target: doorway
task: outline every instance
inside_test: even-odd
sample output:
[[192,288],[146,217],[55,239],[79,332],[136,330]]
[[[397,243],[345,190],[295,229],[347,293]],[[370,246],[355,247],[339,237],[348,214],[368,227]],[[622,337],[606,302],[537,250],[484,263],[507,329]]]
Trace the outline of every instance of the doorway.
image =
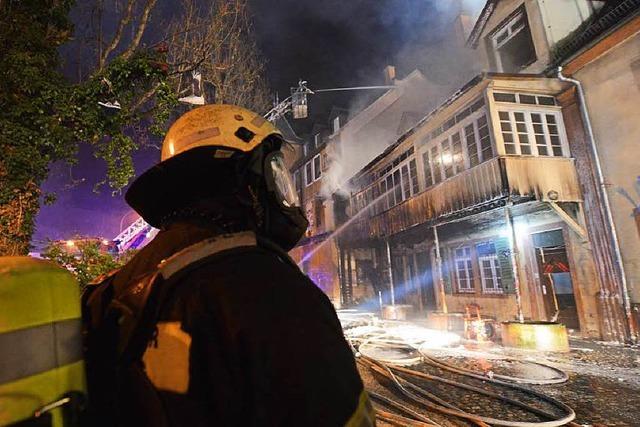
[[576,303],[571,276],[566,247],[562,234],[562,230],[555,230],[533,234],[533,239],[537,262],[544,307],[548,320],[555,320],[563,324],[570,329],[579,329],[579,322]]
[[425,310],[430,311],[436,310],[437,306],[435,297],[433,277],[432,272],[429,251],[417,251],[414,255],[416,271],[415,272],[415,280],[420,291],[421,303]]

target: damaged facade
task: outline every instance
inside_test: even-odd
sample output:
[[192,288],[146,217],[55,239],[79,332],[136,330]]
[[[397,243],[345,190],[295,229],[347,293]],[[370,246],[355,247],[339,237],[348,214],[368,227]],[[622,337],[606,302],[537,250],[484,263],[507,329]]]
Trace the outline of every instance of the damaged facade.
[[[555,98],[567,85],[554,79],[488,73],[474,80],[424,119],[354,177],[348,213],[355,222],[338,237],[340,246],[352,253],[364,285],[374,294],[380,292],[384,302],[411,306],[416,311],[433,310],[464,313],[468,309],[479,309],[483,315],[502,321],[520,318],[542,320],[558,317],[570,327],[592,334],[598,334],[597,310],[592,301],[595,290],[585,285],[593,282],[593,268],[584,260],[588,257],[584,233],[580,225],[582,197],[559,105]],[[564,293],[542,292],[553,281]]]
[[[349,195],[305,184],[303,175],[308,156],[295,165],[306,203],[321,193],[326,228],[311,228],[306,242],[292,253],[302,261],[312,239],[329,239],[331,263],[334,267],[329,295],[337,306],[361,305],[376,310],[380,303],[401,306],[423,319],[435,312],[463,313],[479,311],[483,317],[499,320],[559,321],[582,336],[633,342],[637,327],[637,306],[640,302],[640,264],[639,201],[632,194],[640,173],[637,151],[640,124],[636,110],[639,93],[640,0],[550,2],[541,0],[488,0],[471,33],[467,45],[482,55],[485,72],[469,82],[437,107],[431,104],[414,126],[402,125],[402,114],[386,118],[396,121],[383,127],[399,131],[393,140],[379,145],[377,157],[367,158],[360,168],[349,172]],[[382,96],[327,139],[326,150],[356,151],[371,141],[376,141],[373,111],[385,111]],[[435,87],[419,92],[424,98],[441,99]],[[581,82],[586,100],[582,100],[575,80]],[[368,133],[357,134],[359,122]],[[561,64],[565,74],[557,74]]]
[[[469,38],[469,45],[484,53],[485,68],[494,71],[538,74],[562,79],[570,85],[556,97],[561,106],[570,148],[576,163],[580,185],[584,200],[584,226],[596,275],[596,295],[601,337],[608,340],[637,341],[637,305],[640,300],[640,242],[637,226],[638,201],[629,195],[640,173],[637,157],[637,137],[640,131],[636,109],[639,87],[637,76],[640,21],[640,0],[553,2],[538,0],[488,0]],[[558,66],[564,68],[560,75]]]

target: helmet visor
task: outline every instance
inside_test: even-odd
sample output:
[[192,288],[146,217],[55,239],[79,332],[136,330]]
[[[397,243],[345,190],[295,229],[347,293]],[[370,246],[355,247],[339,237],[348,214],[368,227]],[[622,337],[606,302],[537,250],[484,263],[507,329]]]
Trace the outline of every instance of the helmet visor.
[[285,164],[283,155],[279,151],[272,154],[268,161],[269,169],[266,173],[270,173],[273,179],[274,186],[274,190],[280,202],[286,207],[299,207],[300,203],[298,195],[291,175]]

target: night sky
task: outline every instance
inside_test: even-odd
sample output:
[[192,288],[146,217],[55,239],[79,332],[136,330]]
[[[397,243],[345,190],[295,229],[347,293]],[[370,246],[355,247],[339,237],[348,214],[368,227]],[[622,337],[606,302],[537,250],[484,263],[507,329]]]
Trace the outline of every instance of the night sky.
[[[470,13],[478,13],[485,1],[478,0],[249,0],[253,12],[256,37],[267,63],[268,77],[273,89],[283,98],[288,96],[290,86],[296,85],[299,78],[307,79],[310,88],[323,88],[383,84],[382,70],[386,64],[396,65],[400,78],[415,68],[421,69],[431,80],[445,84],[458,84],[452,71],[458,64],[440,60],[439,55],[443,49],[453,49],[447,43],[446,32],[462,6]],[[105,186],[98,195],[93,192],[94,185],[103,178],[105,166],[93,158],[91,151],[85,147],[80,152],[78,164],[74,167],[64,164],[53,165],[50,178],[44,186],[45,191],[57,193],[55,205],[43,207],[37,220],[37,229],[33,243],[37,247],[47,239],[63,239],[79,234],[112,238],[118,234],[121,222],[125,227],[137,217],[127,206],[121,194],[114,194]],[[323,121],[332,105],[348,108],[364,97],[374,97],[376,92],[366,94],[353,92],[336,95],[317,95],[310,100],[311,118],[294,124],[301,135],[316,121]],[[136,173],[141,173],[157,161],[160,152],[152,147],[135,154]],[[163,14],[171,8],[163,5]]]

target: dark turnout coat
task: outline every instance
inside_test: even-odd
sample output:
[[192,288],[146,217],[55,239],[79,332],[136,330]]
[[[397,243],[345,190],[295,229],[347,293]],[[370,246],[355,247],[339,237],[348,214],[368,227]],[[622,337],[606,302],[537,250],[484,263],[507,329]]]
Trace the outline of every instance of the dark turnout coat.
[[94,416],[105,424],[169,426],[366,426],[374,424],[373,412],[333,307],[326,296],[282,253],[256,241],[252,233],[213,237],[214,232],[183,222],[163,231],[122,269],[91,289],[85,296],[86,353],[90,399]]

